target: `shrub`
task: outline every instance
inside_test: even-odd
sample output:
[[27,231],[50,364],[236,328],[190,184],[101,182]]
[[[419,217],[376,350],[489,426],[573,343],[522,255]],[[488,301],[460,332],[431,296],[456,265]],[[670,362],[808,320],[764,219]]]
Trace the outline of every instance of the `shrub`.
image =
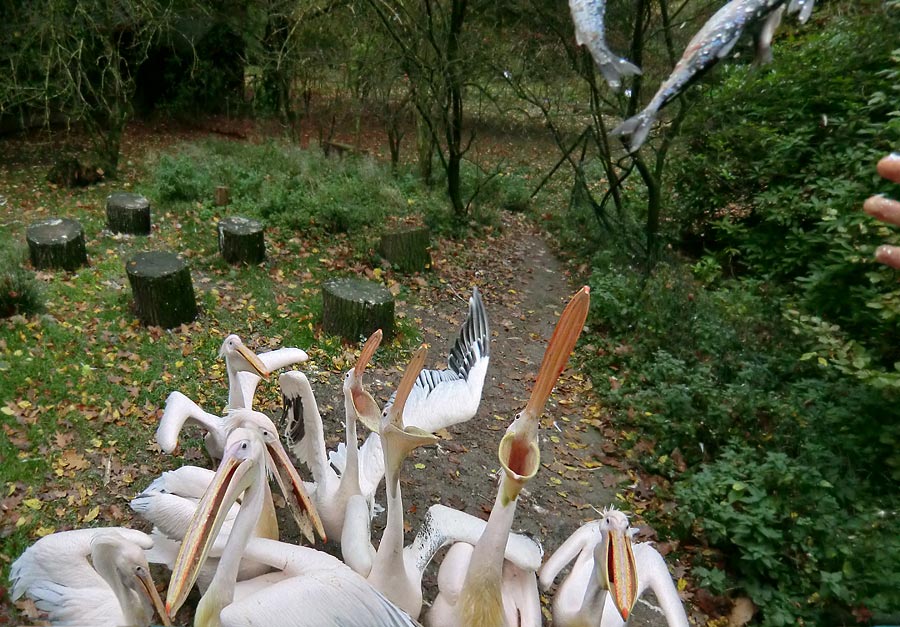
[[38,313],[44,310],[44,300],[34,275],[22,266],[25,255],[24,249],[3,237],[4,241],[0,240],[0,286],[0,318],[7,317],[18,314],[26,315]]

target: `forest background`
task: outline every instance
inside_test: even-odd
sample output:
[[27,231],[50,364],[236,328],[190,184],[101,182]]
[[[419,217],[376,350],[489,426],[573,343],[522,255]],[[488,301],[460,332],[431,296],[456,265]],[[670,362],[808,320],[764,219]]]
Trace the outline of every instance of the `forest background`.
[[[722,63],[669,106],[645,148],[630,156],[608,131],[644,105],[675,64],[689,38],[722,3],[705,0],[613,0],[607,3],[606,34],[612,48],[644,70],[617,93],[606,87],[587,52],[575,44],[567,3],[557,0],[247,0],[222,2],[53,0],[41,4],[0,1],[0,131],[8,137],[43,131],[68,140],[50,175],[59,186],[116,179],[127,125],[255,120],[285,143],[241,149],[202,143],[155,155],[146,174],[161,201],[190,204],[226,172],[238,208],[286,230],[311,228],[326,236],[390,218],[422,219],[443,237],[464,237],[498,227],[497,211],[525,212],[546,230],[593,296],[583,363],[608,418],[629,434],[618,443],[631,461],[653,476],[663,507],[643,513],[677,552],[689,554],[691,584],[712,609],[722,598],[750,597],[761,625],[870,623],[900,614],[900,490],[900,284],[896,273],[871,261],[874,246],[897,235],[860,212],[863,199],[877,192],[900,193],[875,175],[874,162],[900,147],[900,7],[897,2],[821,0],[805,26],[786,20],[776,36],[772,63],[755,66],[749,37]],[[410,203],[371,203],[368,189],[380,176],[367,161],[351,163],[316,194],[277,176],[312,146],[356,149],[372,134],[382,138],[384,167]],[[0,314],[39,312],[43,295],[17,247],[3,244]],[[4,530],[4,541],[23,547],[35,528]],[[521,157],[520,147],[532,142],[548,147],[541,161]],[[17,446],[9,431],[0,434],[0,453],[14,460]]]

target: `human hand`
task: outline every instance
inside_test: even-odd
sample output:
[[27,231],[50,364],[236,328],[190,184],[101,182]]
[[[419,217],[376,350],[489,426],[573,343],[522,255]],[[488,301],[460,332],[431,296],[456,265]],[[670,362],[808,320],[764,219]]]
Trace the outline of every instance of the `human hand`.
[[[893,200],[882,195],[877,195],[869,198],[864,202],[863,208],[866,213],[886,223],[900,226],[900,202]],[[893,153],[879,160],[877,167],[877,172],[886,179],[896,183],[900,183],[900,153]],[[900,246],[881,245],[876,251],[875,257],[877,261],[900,270]]]

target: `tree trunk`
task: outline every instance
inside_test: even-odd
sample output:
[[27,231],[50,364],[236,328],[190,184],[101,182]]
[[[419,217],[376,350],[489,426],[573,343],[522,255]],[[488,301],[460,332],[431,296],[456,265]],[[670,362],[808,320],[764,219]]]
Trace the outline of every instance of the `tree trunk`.
[[141,252],[133,256],[126,265],[127,274],[131,285],[136,313],[142,325],[169,328],[193,321],[197,314],[195,297],[188,265],[182,258],[172,253],[160,251]]
[[430,267],[431,259],[429,250],[430,244],[430,233],[428,227],[412,227],[389,232],[382,235],[379,248],[381,255],[396,269],[401,272],[415,272],[424,270]]
[[336,334],[355,342],[370,335],[379,328],[383,331],[384,339],[388,340],[393,336],[394,326],[394,300],[390,292],[379,284],[364,280],[350,278],[332,280],[325,283],[322,288],[323,302],[323,328],[328,333]]
[[26,231],[26,238],[28,245],[32,264],[35,269],[50,269],[59,268],[72,271],[85,264],[87,260],[83,229],[78,221],[65,218],[51,218],[31,224]]
[[221,219],[217,225],[219,251],[227,262],[233,264],[238,264],[242,263],[255,264],[263,262],[265,257],[264,228],[262,222],[238,216]]
[[427,123],[420,114],[416,114],[416,133],[418,160],[418,167],[421,180],[429,187],[433,185],[433,166],[434,142],[433,137]]
[[138,194],[123,192],[115,192],[107,197],[106,211],[107,215],[107,227],[111,232],[138,235],[149,235],[151,230],[151,217],[149,200]]
[[448,192],[455,216],[461,221],[465,216],[467,208],[462,201],[460,166],[463,152],[462,147],[463,101],[462,91],[463,87],[460,64],[460,37],[465,16],[467,0],[453,0],[451,9],[450,26],[446,55],[447,61],[446,78],[450,102],[450,107],[447,126],[448,153],[447,170]]

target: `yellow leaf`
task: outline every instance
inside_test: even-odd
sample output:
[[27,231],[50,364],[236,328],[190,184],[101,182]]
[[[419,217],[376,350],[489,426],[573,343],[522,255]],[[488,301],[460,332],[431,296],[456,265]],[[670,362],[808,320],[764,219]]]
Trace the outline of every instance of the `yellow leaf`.
[[55,527],[48,527],[40,526],[34,532],[37,537],[43,537],[47,535],[51,534],[55,532]]
[[181,368],[184,366],[184,362],[183,360],[179,360],[175,362],[175,367],[177,368]]
[[417,463],[413,466],[417,469],[421,470],[426,468],[426,465],[422,463]]
[[679,578],[677,584],[677,588],[679,591],[683,591],[686,589],[687,585],[687,581],[683,578]]
[[12,416],[14,413],[9,407],[5,406],[4,405],[1,409],[0,407],[0,413],[4,413],[3,414],[8,416]]
[[550,436],[550,438],[551,442],[555,443],[559,443],[560,442],[560,438],[558,436],[552,435],[554,436]]
[[100,510],[99,506],[95,506],[86,514],[82,520],[84,523],[90,522],[97,518]]
[[21,516],[16,522],[16,528],[21,527],[28,523],[30,519],[26,516]]
[[103,443],[101,439],[99,438],[95,438],[93,439],[92,439],[91,443],[94,448],[99,448],[101,447]]
[[39,499],[35,498],[23,500],[23,504],[30,508],[34,510],[40,510],[43,504]]

